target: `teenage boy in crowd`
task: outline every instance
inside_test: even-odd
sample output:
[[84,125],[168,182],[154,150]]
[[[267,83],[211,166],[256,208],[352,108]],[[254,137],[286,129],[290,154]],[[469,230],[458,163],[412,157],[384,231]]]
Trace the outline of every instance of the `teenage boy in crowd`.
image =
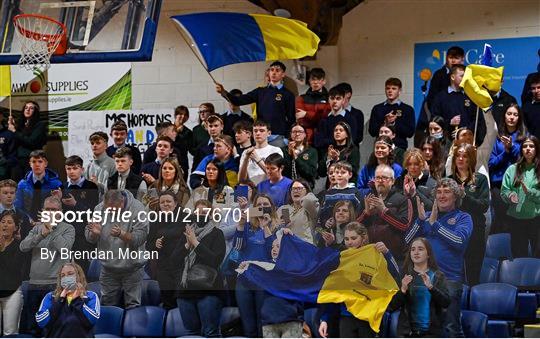
[[349,182],[353,175],[352,167],[347,161],[340,161],[334,164],[334,172],[336,184],[325,192],[321,202],[321,209],[319,214],[318,227],[316,228],[324,230],[320,234],[323,239],[326,246],[332,245],[335,241],[335,237],[330,230],[326,228],[326,223],[331,216],[332,212],[336,203],[343,200],[350,201],[356,212],[358,213],[363,199],[361,193],[354,184]]
[[285,140],[289,134],[290,126],[296,121],[295,114],[295,97],[293,93],[286,89],[283,83],[285,76],[286,67],[281,61],[275,61],[270,66],[268,70],[269,84],[265,87],[259,87],[246,94],[239,96],[234,96],[225,90],[222,84],[216,84],[216,91],[229,101],[238,106],[256,103],[257,107],[257,120],[267,122],[272,128],[273,135],[270,136],[269,141],[270,144],[277,147],[284,147],[286,144]]
[[285,166],[285,162],[283,156],[275,153],[270,155],[264,160],[267,175],[267,179],[261,182],[257,186],[257,192],[260,193],[266,194],[271,197],[277,209],[287,203],[287,197],[293,181],[289,178],[283,176],[282,173]]
[[155,148],[156,158],[151,162],[144,164],[142,168],[141,173],[142,178],[146,181],[147,185],[150,185],[159,178],[159,174],[162,161],[168,157],[172,154],[174,150],[173,145],[173,140],[167,136],[162,135],[157,138],[155,145],[157,146]]
[[414,134],[415,130],[415,113],[413,108],[400,100],[400,96],[402,89],[402,82],[397,78],[389,78],[385,83],[385,94],[387,99],[382,103],[375,105],[372,109],[369,124],[369,132],[371,136],[375,138],[379,136],[380,126],[395,126],[395,133],[394,144],[404,151],[408,149],[408,143],[407,138],[411,138]]
[[[354,139],[358,132],[357,121],[351,112],[344,109],[345,92],[341,87],[335,86],[329,90],[329,99],[331,110],[326,118],[321,119],[315,134],[314,143],[319,150],[326,150],[332,142],[334,133],[334,128],[338,122],[343,121],[347,123],[351,128],[351,137]],[[322,154],[318,155],[322,158]]]
[[263,160],[271,154],[276,153],[283,156],[281,149],[275,146],[269,145],[268,138],[272,134],[269,124],[263,121],[255,121],[253,128],[253,134],[255,142],[255,146],[249,148],[244,151],[240,159],[239,178],[239,182],[244,182],[248,179],[256,185],[267,178],[266,168]]
[[252,136],[253,124],[249,122],[243,121],[239,121],[234,124],[233,128],[234,132],[235,146],[236,155],[241,156],[244,151],[245,150],[250,147],[253,146],[252,141]]
[[45,152],[41,150],[36,150],[31,152],[29,161],[31,169],[26,175],[25,178],[20,180],[17,187],[15,202],[16,208],[27,213],[29,217],[35,221],[38,221],[38,212],[42,205],[44,200],[54,192],[60,192],[62,185],[57,173],[47,168],[48,162]]
[[101,196],[104,193],[107,186],[107,179],[116,172],[115,163],[113,159],[107,155],[106,151],[108,140],[107,134],[101,131],[99,131],[91,134],[89,138],[93,154],[93,158],[87,166],[85,173],[85,178],[97,184]]
[[126,147],[122,147],[113,155],[117,172],[110,177],[109,176],[107,187],[109,189],[125,189],[131,192],[136,199],[142,201],[143,196],[147,193],[147,186],[142,177],[134,173],[130,170],[133,160],[131,157],[131,150]]
[[211,160],[217,159],[224,165],[228,186],[235,188],[238,182],[239,158],[234,156],[234,147],[231,136],[225,135],[221,135],[215,139],[214,146],[214,153],[203,158],[196,169],[193,172],[190,177],[190,187],[194,189],[200,186],[202,183],[206,173],[206,167]]
[[325,76],[325,71],[321,68],[313,68],[309,74],[309,83],[310,87],[307,92],[296,99],[296,119],[304,128],[306,132],[306,136],[309,144],[313,144],[314,132],[320,120],[326,117],[330,111],[330,106],[328,102],[328,90],[324,87],[326,83]]
[[194,152],[192,152],[193,156],[192,170],[195,170],[198,166],[202,159],[209,155],[213,154],[214,148],[215,139],[221,136],[223,132],[224,125],[222,120],[218,114],[214,114],[209,116],[206,120],[206,126],[209,138],[205,143],[199,144],[196,148]]
[[[171,154],[174,153],[178,157],[181,153],[181,151],[174,143],[177,137],[176,127],[173,123],[169,122],[164,122],[157,125],[156,128],[157,137],[155,142],[145,151],[143,159],[143,165],[154,162],[156,160],[157,154],[156,152],[157,142],[160,136],[166,136],[172,140],[172,146]],[[180,162],[180,164],[184,173],[184,180],[187,180],[187,174],[186,174],[189,169],[188,162]],[[143,171],[141,168],[141,174]]]
[[356,122],[357,130],[356,134],[354,134],[353,139],[354,144],[358,145],[362,142],[363,138],[364,126],[364,115],[362,111],[352,106],[350,102],[352,97],[352,87],[349,83],[344,82],[335,86],[339,88],[345,93],[343,102],[343,106],[345,110],[351,114],[354,118]]
[[[98,202],[99,198],[97,185],[91,181],[84,178],[83,174],[84,170],[82,157],[74,155],[67,158],[65,162],[65,168],[67,180],[64,185],[65,189],[62,196],[63,211],[72,211],[76,212],[89,210],[93,211]],[[75,229],[75,239],[73,245],[73,251],[89,251],[93,249],[93,245],[86,241],[85,234],[86,221],[80,222],[75,222],[71,223]],[[90,263],[90,260],[81,259],[76,261],[83,269],[86,273]]]
[[450,84],[450,76],[452,67],[456,65],[464,64],[465,52],[461,47],[457,46],[453,46],[448,49],[446,53],[445,64],[439,69],[434,73],[429,86],[429,90],[427,98],[427,103],[429,108],[431,109],[431,106],[435,97],[438,93],[447,89]]
[[[229,101],[229,109],[224,113],[220,115],[224,125],[223,129],[223,133],[232,137],[234,137],[234,132],[233,128],[236,123],[240,121],[245,121],[252,124],[254,119],[248,114],[241,110],[240,106],[236,105]],[[229,92],[231,96],[239,97],[243,94],[241,90],[237,89],[234,89]]]
[[[456,65],[452,67],[450,78],[451,82],[447,89],[438,93],[434,98],[431,111],[432,115],[437,116],[442,116],[451,128],[447,131],[450,136],[460,127],[466,127],[475,133],[477,107],[466,95],[461,87],[459,86],[463,78],[465,71],[465,65]],[[486,125],[483,111],[479,109],[476,137],[476,146],[479,147],[482,143],[486,134]]]
[[540,73],[530,78],[531,83],[530,88],[532,99],[523,103],[523,111],[525,124],[527,128],[530,133],[538,138],[540,137]]
[[127,126],[125,122],[121,120],[115,121],[111,127],[111,133],[110,135],[113,139],[113,145],[108,146],[106,150],[108,156],[112,158],[115,153],[119,148],[124,147],[128,147],[130,150],[132,155],[133,163],[131,170],[134,174],[139,174],[141,169],[142,163],[141,155],[140,151],[136,145],[131,145],[126,143],[128,135],[128,131]]

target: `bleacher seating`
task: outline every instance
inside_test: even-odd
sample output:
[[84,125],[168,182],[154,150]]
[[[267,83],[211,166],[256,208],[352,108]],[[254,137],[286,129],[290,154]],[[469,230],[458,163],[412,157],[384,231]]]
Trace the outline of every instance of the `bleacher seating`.
[[122,337],[122,326],[124,315],[124,309],[114,306],[101,306],[100,311],[100,317],[96,324],[94,328],[94,332],[96,337],[106,338],[111,337]]
[[158,337],[162,336],[165,322],[166,310],[160,307],[154,306],[142,306],[126,310],[124,314],[123,335],[126,337]]
[[485,338],[487,335],[487,331],[488,317],[486,314],[479,312],[467,310],[461,310],[461,319],[462,327],[465,337],[478,338]]
[[517,288],[511,285],[502,283],[487,283],[478,285],[471,287],[470,300],[470,310],[485,313],[488,317],[488,328],[487,333],[488,337],[509,337],[513,335],[513,321],[516,317],[517,303]]

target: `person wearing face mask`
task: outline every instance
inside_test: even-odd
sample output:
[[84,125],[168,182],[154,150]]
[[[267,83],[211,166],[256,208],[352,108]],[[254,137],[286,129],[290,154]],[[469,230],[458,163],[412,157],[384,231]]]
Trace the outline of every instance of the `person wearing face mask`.
[[443,158],[447,157],[450,149],[451,143],[450,138],[446,132],[447,128],[447,124],[444,118],[437,116],[433,116],[428,125],[429,136],[435,138],[439,143],[443,152]]
[[100,317],[100,302],[96,293],[92,291],[88,291],[85,275],[81,267],[75,263],[65,263],[58,272],[56,288],[45,296],[37,313],[36,318],[39,326],[45,330],[45,337],[93,337],[93,328]]
[[443,337],[444,309],[450,305],[446,276],[439,270],[432,247],[426,238],[416,238],[411,242],[403,269],[404,276],[401,281],[401,287],[394,296],[388,308],[391,312],[401,309],[398,322],[398,337]]

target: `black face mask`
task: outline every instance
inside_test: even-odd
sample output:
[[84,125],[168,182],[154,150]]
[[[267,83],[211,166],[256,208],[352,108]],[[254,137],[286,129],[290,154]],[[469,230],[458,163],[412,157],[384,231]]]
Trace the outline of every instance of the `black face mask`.
[[201,228],[205,226],[207,222],[204,220],[198,220],[200,221],[196,221],[196,223],[195,223],[198,228]]

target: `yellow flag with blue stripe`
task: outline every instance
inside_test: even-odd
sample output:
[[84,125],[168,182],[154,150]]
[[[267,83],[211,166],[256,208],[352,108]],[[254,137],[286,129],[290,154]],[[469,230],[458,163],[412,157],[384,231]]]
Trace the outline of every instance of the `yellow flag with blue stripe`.
[[467,66],[460,86],[464,89],[465,94],[479,107],[486,111],[492,104],[493,100],[490,94],[499,92],[501,88],[504,66],[496,68],[483,65],[472,64]]
[[341,252],[339,265],[326,279],[319,293],[317,303],[345,303],[347,310],[358,319],[367,321],[374,331],[378,332],[385,311],[392,298],[398,292],[398,287],[394,279],[387,269],[387,262],[383,255],[377,251],[373,245],[369,245],[356,249],[349,249]]
[[0,68],[0,96],[3,97],[10,96],[11,94],[11,75],[10,66],[8,65],[1,65]]

